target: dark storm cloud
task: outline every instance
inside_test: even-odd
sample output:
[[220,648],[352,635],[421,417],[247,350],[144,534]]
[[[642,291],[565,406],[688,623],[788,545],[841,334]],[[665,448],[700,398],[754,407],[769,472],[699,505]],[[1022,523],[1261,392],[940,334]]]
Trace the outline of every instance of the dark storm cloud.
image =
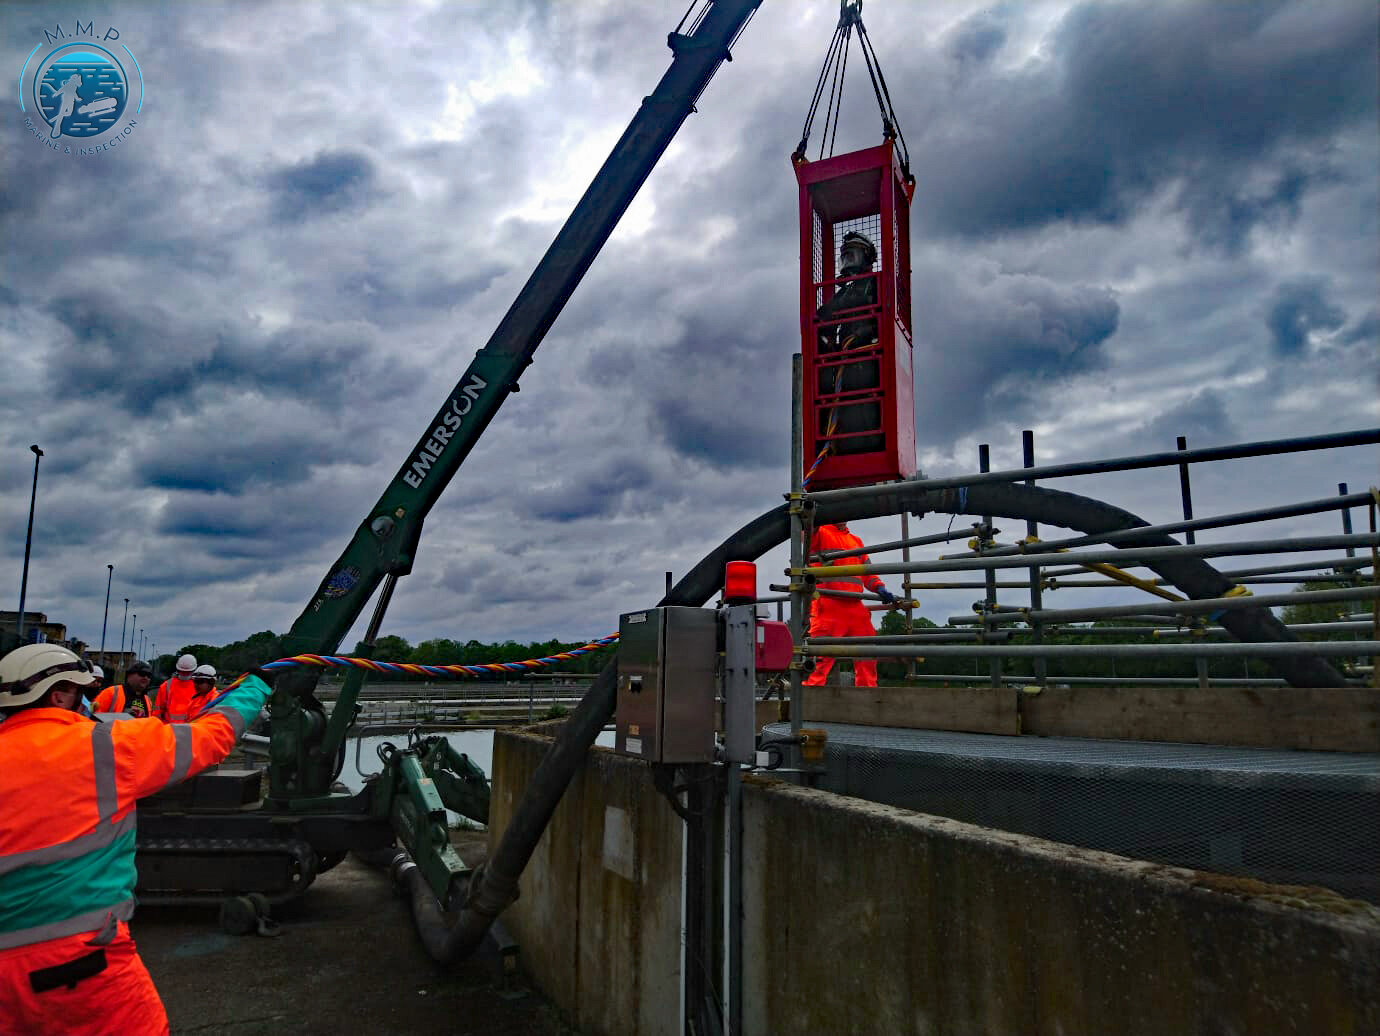
[[669,444],[682,456],[702,461],[716,468],[735,467],[756,467],[780,461],[783,456],[781,436],[768,431],[778,422],[766,421],[762,412],[751,407],[751,391],[739,393],[739,401],[745,406],[721,409],[723,400],[715,395],[712,387],[689,382],[687,395],[660,399],[656,406],[657,425]]
[[1037,229],[1055,222],[1124,224],[1154,192],[1168,187],[1199,241],[1219,248],[1238,249],[1253,226],[1293,217],[1306,190],[1334,175],[1325,155],[1328,138],[1346,127],[1374,126],[1376,42],[1371,4],[1200,3],[1146,5],[1091,3],[1074,8],[1047,42],[1046,58],[968,78],[912,144],[921,193],[920,217],[932,231],[976,237]]
[[961,70],[965,70],[971,66],[985,64],[1001,49],[1007,38],[1004,11],[980,11],[961,22],[948,36],[945,46],[946,54],[959,65]]
[[991,270],[952,272],[927,265],[917,283],[917,312],[923,314],[922,343],[915,356],[917,412],[925,441],[937,444],[949,443],[995,417],[1016,419],[1029,412],[1048,384],[1101,366],[1107,361],[1102,347],[1117,330],[1121,311],[1114,295],[1108,289],[1085,285],[1064,285],[1030,274],[994,274]]
[[553,485],[529,491],[517,498],[514,505],[523,515],[540,520],[564,523],[589,518],[607,517],[620,513],[636,513],[647,508],[638,504],[636,495],[652,486],[655,480],[651,468],[630,456],[608,460],[593,474],[566,476]]
[[1341,337],[1341,344],[1349,346],[1360,344],[1368,344],[1374,347],[1380,347],[1380,310],[1372,309],[1344,331]]
[[1310,276],[1296,279],[1279,285],[1274,292],[1266,319],[1275,349],[1283,355],[1297,354],[1307,347],[1310,333],[1317,331],[1334,331],[1344,325],[1347,316],[1344,310],[1329,299],[1329,287],[1325,278]]
[[1226,444],[1239,439],[1239,434],[1229,417],[1225,402],[1220,394],[1210,389],[1194,393],[1182,403],[1172,408],[1135,430],[1134,441],[1138,443],[1165,444],[1173,443],[1177,436],[1184,436],[1190,448]]
[[134,418],[154,410],[189,410],[203,396],[250,388],[270,396],[285,396],[331,405],[338,403],[348,384],[366,385],[372,398],[383,398],[410,382],[411,365],[404,361],[383,362],[376,350],[377,335],[369,325],[347,322],[331,325],[299,323],[268,336],[249,326],[203,320],[200,314],[177,312],[158,303],[138,302],[96,291],[57,297],[47,310],[71,332],[71,339],[53,344],[45,365],[54,392],[89,392],[113,399]]
[[292,509],[282,506],[282,501],[263,494],[234,495],[220,492],[191,493],[180,493],[163,507],[154,529],[158,533],[173,537],[180,547],[197,555],[226,560],[272,560],[317,547],[327,529],[347,527],[349,519],[342,513],[333,514],[330,509],[301,506]]
[[[159,440],[152,450],[137,460],[133,476],[159,489],[239,492],[249,486],[261,487],[299,483],[309,475],[314,462],[339,459],[335,441],[325,430],[310,424],[295,432],[275,431],[266,435],[255,427],[253,410],[248,409],[218,435],[187,436]],[[162,531],[175,532],[187,530],[163,526]]]
[[375,166],[369,157],[358,152],[339,151],[320,154],[309,160],[273,171],[265,177],[265,184],[271,194],[274,214],[278,220],[293,222],[365,207],[380,199]]

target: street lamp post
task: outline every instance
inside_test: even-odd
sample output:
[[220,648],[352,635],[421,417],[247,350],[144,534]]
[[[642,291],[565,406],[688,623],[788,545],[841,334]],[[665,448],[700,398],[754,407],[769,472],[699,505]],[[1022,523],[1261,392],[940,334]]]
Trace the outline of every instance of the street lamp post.
[[113,579],[113,564],[107,564],[108,574],[107,593],[104,610],[100,653],[102,666],[106,665],[105,648],[105,644],[108,620],[108,614],[112,581]]
[[126,627],[129,611],[129,598],[124,598],[124,616],[122,620],[121,642],[120,653],[120,663],[119,667],[120,675],[120,682],[123,683],[125,668],[125,647]]
[[29,448],[35,456],[33,484],[23,567],[22,574],[18,621],[18,636],[23,640],[25,621],[25,610],[27,585],[36,497],[36,490],[38,474],[39,460],[45,454],[36,443]]

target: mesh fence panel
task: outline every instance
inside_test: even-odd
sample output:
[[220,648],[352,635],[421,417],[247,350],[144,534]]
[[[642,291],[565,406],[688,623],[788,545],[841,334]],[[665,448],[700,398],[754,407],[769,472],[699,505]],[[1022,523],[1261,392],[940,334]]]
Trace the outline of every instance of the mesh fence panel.
[[[1352,897],[1380,903],[1380,759],[1373,755],[1269,750],[1202,745],[998,736],[818,723],[828,734],[825,774],[818,785],[826,790],[981,825],[1150,861],[1280,883],[1323,886]],[[789,734],[788,725],[773,725],[769,730]]]

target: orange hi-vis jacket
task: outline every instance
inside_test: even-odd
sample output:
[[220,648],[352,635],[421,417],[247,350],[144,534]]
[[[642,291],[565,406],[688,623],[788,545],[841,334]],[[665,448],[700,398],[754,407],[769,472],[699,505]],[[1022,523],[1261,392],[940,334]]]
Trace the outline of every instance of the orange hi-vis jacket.
[[[809,634],[813,637],[855,637],[875,634],[875,629],[862,599],[850,599],[818,593],[811,603]],[[822,561],[810,561],[810,566],[861,564],[871,563],[868,555],[861,551],[862,541],[851,532],[834,525],[827,524],[818,526],[812,538],[809,549],[811,554],[824,551],[857,549],[856,553]],[[857,592],[863,588],[875,592],[884,587],[883,581],[873,573],[859,577],[845,577],[822,580],[816,585],[820,588]],[[877,671],[875,659],[854,658],[853,664],[855,686],[877,686]],[[807,686],[823,685],[834,667],[835,659],[831,657],[816,657],[814,667],[804,681]]]
[[[832,524],[824,524],[817,527],[811,539],[809,550],[811,554],[821,552],[863,547],[862,540],[851,532]],[[860,577],[846,577],[835,579],[821,580],[816,586],[823,588],[859,592],[860,586],[875,593],[884,587],[883,581],[873,573]],[[809,562],[812,568],[822,565],[839,565],[870,564],[870,557],[859,549],[856,554],[831,559],[822,562],[817,560]],[[828,601],[832,604],[853,604],[841,598],[822,596],[817,600]]]
[[157,695],[155,708],[151,714],[168,723],[183,723],[190,722],[220,693],[213,688],[208,694],[198,695],[193,681],[171,678],[160,685]]
[[[100,713],[128,712],[130,696],[123,685],[114,685],[101,691],[97,696],[92,704],[92,711]],[[152,715],[155,706],[156,694],[155,690],[151,687],[146,691],[144,699]]]
[[268,686],[253,675],[228,694],[210,711],[190,724],[167,725],[152,718],[100,723],[65,710],[37,707],[15,713],[0,725],[0,951],[81,933],[101,931],[131,916],[134,906],[136,801],[223,760],[268,698]]

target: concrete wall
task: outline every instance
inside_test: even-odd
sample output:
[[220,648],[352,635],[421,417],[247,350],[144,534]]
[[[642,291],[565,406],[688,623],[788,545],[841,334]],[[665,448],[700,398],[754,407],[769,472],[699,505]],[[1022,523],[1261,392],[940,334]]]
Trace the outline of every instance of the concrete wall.
[[1358,1034],[1380,1032],[1380,912],[1364,904],[1300,890],[1158,866],[754,778],[745,791],[745,1009],[746,1031],[960,1034]]
[[[646,765],[595,747],[581,775],[568,788],[522,877],[520,899],[503,914],[503,920],[520,945],[523,968],[586,1034],[679,1034],[682,823],[652,786]],[[495,736],[490,834],[491,852],[550,740],[530,734],[498,731]]]
[[[1143,863],[751,777],[745,787],[745,1033],[1077,1034],[1359,1034],[1380,1032],[1380,910],[1328,894]],[[677,1033],[681,824],[653,789],[644,765],[597,749],[567,794],[522,881],[522,898],[503,916],[521,944],[525,968],[583,1031],[593,1033]],[[497,837],[548,742],[529,734],[498,733],[495,742],[493,839]]]

